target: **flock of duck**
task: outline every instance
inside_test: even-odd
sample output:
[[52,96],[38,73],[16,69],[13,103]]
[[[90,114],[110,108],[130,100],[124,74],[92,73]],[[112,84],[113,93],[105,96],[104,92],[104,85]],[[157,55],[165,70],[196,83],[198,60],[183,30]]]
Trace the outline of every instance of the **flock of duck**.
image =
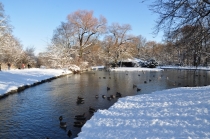
[[[74,119],[78,120],[74,122],[74,127],[81,127],[85,124],[86,116],[85,118],[85,113],[84,113],[80,115],[75,115],[75,118]],[[67,126],[67,122],[63,122],[63,116],[59,116],[60,126],[62,128],[66,130]],[[72,132],[73,131],[69,130],[68,129],[67,134],[69,137],[72,136]]]
[[[104,95],[100,96],[104,99],[107,98],[107,100],[113,100],[111,99],[122,97],[122,94],[118,92],[117,91],[115,95],[112,95],[108,96]],[[83,98],[79,96],[78,97],[76,103],[79,104],[84,104],[84,98]],[[95,95],[95,98],[98,99],[99,97],[99,95]],[[111,90],[110,89],[110,87],[107,87],[107,91]],[[90,110],[89,111],[90,113]]]
[[[78,127],[80,128],[85,124],[86,120],[86,117],[84,112],[83,114],[77,115],[76,114],[74,118],[76,121],[74,123],[74,127]],[[107,100],[110,100],[116,98],[122,97],[122,94],[120,92],[116,92],[116,94],[114,95],[112,95],[108,96],[104,95],[100,96],[104,99],[107,98]],[[66,129],[67,127],[67,123],[62,121],[63,120],[63,116],[60,116],[59,119],[60,123],[60,127]],[[77,99],[76,103],[79,104],[84,104],[85,99],[82,97],[78,96]],[[94,108],[90,106],[88,110],[89,113],[92,114],[96,112],[97,110]],[[68,130],[67,135],[70,137],[72,134],[71,130]],[[95,98],[97,99],[100,97],[97,95],[95,95]],[[110,87],[107,87],[107,91],[111,90],[110,89]]]
[[[122,94],[118,92],[117,91],[115,95],[105,96],[107,95],[102,95],[103,100],[104,99],[107,98],[107,100],[113,100],[111,99],[122,97]],[[97,99],[100,97],[97,95],[94,97]],[[110,87],[107,87],[107,91],[111,90],[110,89]]]
[[[77,115],[75,115],[74,119],[77,121],[74,121],[74,127],[76,127],[80,128],[85,124],[86,120],[86,117],[84,112],[83,114]],[[102,98],[105,98],[103,99],[107,98],[109,100],[120,97],[122,97],[122,94],[118,92],[116,92],[116,95],[112,95],[108,96],[102,95]],[[67,122],[64,122],[63,120],[63,116],[59,116],[60,126],[62,128],[66,130],[67,126]],[[77,104],[84,104],[85,99],[82,97],[78,96],[77,99]],[[92,114],[96,112],[97,110],[94,108],[90,106],[88,110],[89,113]],[[72,132],[73,131],[69,130],[68,129],[67,134],[69,137],[72,136]],[[94,97],[97,99],[100,97],[97,95]],[[111,90],[109,89],[111,88],[107,87],[107,91]],[[47,139],[49,139],[48,137]]]
[[[77,115],[75,115],[74,119],[77,121],[74,121],[74,127],[78,127],[80,128],[85,124],[86,120],[86,117],[84,112],[83,114]],[[59,116],[60,126],[62,128],[66,130],[67,126],[67,122],[63,122],[63,116]],[[80,104],[82,104],[84,103],[84,98],[78,96],[77,99],[77,103],[79,100]],[[91,107],[89,107],[89,112],[92,113],[96,112],[96,109],[95,109]],[[69,130],[68,129],[67,134],[69,137],[72,136],[72,132],[73,131]]]

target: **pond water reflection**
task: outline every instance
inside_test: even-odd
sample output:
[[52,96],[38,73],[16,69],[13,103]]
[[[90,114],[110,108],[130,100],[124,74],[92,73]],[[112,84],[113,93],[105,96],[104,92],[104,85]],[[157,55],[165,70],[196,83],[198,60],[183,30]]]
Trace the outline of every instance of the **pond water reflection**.
[[[118,72],[92,71],[74,75],[69,75],[52,81],[48,83],[41,84],[41,85],[29,88],[20,93],[12,95],[0,100],[0,137],[5,139],[10,138],[44,138],[48,137],[51,139],[64,138],[73,138],[82,130],[78,127],[74,127],[75,115],[81,114],[85,113],[86,119],[91,119],[92,113],[87,112],[90,106],[96,109],[107,109],[115,103],[117,99],[108,100],[101,97],[104,95],[108,96],[117,94],[115,92],[120,92],[123,97],[131,95],[139,95],[149,93],[160,90],[186,86],[202,86],[210,84],[209,71],[197,71],[197,72],[189,70],[163,70],[165,71],[153,72],[154,71]],[[67,122],[67,128],[65,129],[60,128],[59,123],[59,116],[63,115],[63,121]],[[84,104],[76,104],[78,95],[85,99]],[[67,135],[67,130],[71,130],[73,134],[69,137]],[[137,85],[138,88],[141,88],[141,91],[137,92],[137,87],[133,88],[133,84]],[[94,98],[96,94],[100,97],[98,99]],[[107,87],[111,88],[107,92]]]

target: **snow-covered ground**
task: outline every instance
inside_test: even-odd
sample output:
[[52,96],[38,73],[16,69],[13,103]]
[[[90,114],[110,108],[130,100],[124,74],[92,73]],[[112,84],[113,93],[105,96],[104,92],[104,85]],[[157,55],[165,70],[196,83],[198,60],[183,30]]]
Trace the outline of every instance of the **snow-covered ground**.
[[170,69],[183,69],[190,70],[188,69],[193,70],[197,70],[195,69],[204,70],[210,70],[210,67],[203,67],[197,66],[199,67],[191,66],[160,66],[157,68]]
[[107,110],[98,110],[94,115],[82,128],[82,130],[79,134],[78,139],[135,139],[158,138],[162,138],[166,139],[171,138],[187,138],[191,139],[198,138],[210,138],[210,86],[205,87],[187,88],[179,88],[155,92],[151,94],[145,94],[134,96],[130,96],[123,98],[119,99],[114,105]]
[[110,68],[111,71],[159,71],[165,69],[176,69],[195,70],[195,69],[202,70],[210,70],[210,67],[202,67],[186,66],[159,66],[156,68],[151,68],[135,67],[122,67],[114,68]]
[[106,67],[104,66],[94,66],[90,68],[93,70],[104,69]]
[[156,68],[148,68],[134,67],[120,67],[116,68],[110,68],[110,71],[161,71],[164,69]]
[[0,71],[0,96],[5,94],[12,90],[15,90],[22,86],[27,85],[32,85],[33,83],[40,82],[40,81],[54,77],[61,76],[59,75],[67,74],[71,73],[71,71],[63,69],[45,69],[31,68],[33,69],[15,70],[10,70]]

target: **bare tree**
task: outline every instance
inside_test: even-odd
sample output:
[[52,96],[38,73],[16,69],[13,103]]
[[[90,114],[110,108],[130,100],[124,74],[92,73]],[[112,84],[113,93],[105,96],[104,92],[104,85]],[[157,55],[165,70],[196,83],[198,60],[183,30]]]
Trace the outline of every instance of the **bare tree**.
[[208,0],[155,0],[154,4],[151,5],[150,9],[155,13],[159,14],[159,18],[156,22],[156,33],[160,31],[159,30],[163,29],[168,32],[172,31],[177,30],[180,28],[182,28],[187,25],[198,26],[196,25],[201,25],[208,28],[207,32],[209,32],[210,18],[209,19],[210,11],[210,1]]
[[136,46],[138,51],[137,57],[140,58],[141,58],[145,59],[145,55],[144,57],[145,52],[144,54],[146,44],[147,42],[146,38],[140,35],[138,36],[137,37],[137,42]]
[[[177,51],[177,57],[179,57],[178,61],[180,62],[184,62],[184,61],[179,58],[184,57],[188,56],[187,63],[189,63],[189,61],[193,61],[191,65],[197,66],[202,63],[201,62],[201,56],[205,53],[203,47],[207,48],[209,47],[210,29],[210,1],[208,0],[155,0],[155,1],[151,6],[151,10],[156,13],[159,14],[159,18],[156,22],[155,31],[155,33],[157,33],[161,30],[165,31],[165,35],[168,40],[166,41],[170,41],[175,45],[174,47]],[[186,50],[180,47],[185,47],[188,46]],[[191,27],[191,28],[187,30],[186,26]],[[205,59],[207,59],[207,55],[205,54]],[[185,33],[184,34],[183,29],[185,29]],[[185,51],[187,53],[182,53]],[[175,40],[171,40],[174,39],[175,37]]]
[[107,57],[109,60],[110,63],[111,61],[116,63],[120,60],[130,57],[133,57],[133,53],[131,53],[136,51],[136,46],[132,45],[134,40],[135,40],[135,37],[131,35],[126,34],[131,30],[131,26],[128,24],[120,25],[117,23],[113,23],[109,28],[109,33],[108,35],[104,37],[104,41],[103,41],[105,52],[107,53]]
[[90,52],[85,55],[84,56],[84,57],[88,63],[88,65],[93,66],[101,65],[105,65],[105,61],[106,57],[105,58],[104,52],[102,48],[102,44],[99,40],[97,43],[90,47],[89,47],[87,51],[88,51]]
[[74,43],[78,48],[78,54],[79,60],[82,59],[84,54],[87,53],[87,48],[93,45],[95,41],[96,41],[100,34],[105,32],[106,30],[106,22],[107,24],[106,18],[105,18],[102,16],[101,15],[99,19],[93,16],[93,11],[79,10],[69,15],[68,16],[68,23],[72,25],[75,35],[74,35],[76,38]]
[[208,55],[209,51],[208,49],[210,45],[209,46],[210,39],[208,38],[204,38],[205,34],[205,31],[201,31],[206,29],[201,26],[195,26],[187,25],[182,28],[180,28],[180,29],[170,33],[170,36],[168,36],[168,41],[170,41],[173,45],[176,57],[175,58],[177,62],[175,63],[181,63],[185,65],[191,65],[196,66],[206,63],[207,61],[206,62]]

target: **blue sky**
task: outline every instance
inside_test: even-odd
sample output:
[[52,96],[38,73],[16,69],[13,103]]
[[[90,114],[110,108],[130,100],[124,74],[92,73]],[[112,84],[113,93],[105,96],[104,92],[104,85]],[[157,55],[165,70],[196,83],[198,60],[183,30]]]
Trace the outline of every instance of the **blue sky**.
[[153,0],[148,0],[147,2],[141,3],[142,0],[78,0],[17,0],[0,0],[4,6],[5,12],[10,18],[10,24],[14,27],[13,31],[13,35],[19,39],[25,48],[28,47],[35,47],[37,53],[45,51],[48,43],[49,43],[55,29],[59,26],[61,22],[67,22],[67,15],[74,12],[78,10],[93,10],[96,18],[102,15],[107,19],[109,26],[113,23],[126,24],[130,24],[133,30],[129,32],[129,34],[138,35],[142,35],[148,40],[160,42],[162,38],[162,35],[155,36],[152,34],[153,30],[152,30],[155,25],[155,20],[157,19],[157,15],[148,10],[148,4]]

